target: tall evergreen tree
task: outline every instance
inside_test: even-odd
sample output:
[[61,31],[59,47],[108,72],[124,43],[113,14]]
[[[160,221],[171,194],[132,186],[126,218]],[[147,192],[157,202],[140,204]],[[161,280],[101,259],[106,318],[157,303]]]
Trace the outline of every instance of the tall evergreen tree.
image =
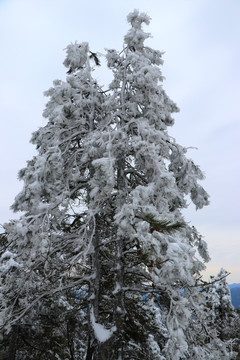
[[[90,51],[87,43],[68,45],[65,65],[68,69],[66,82],[57,80],[46,94],[50,99],[43,114],[49,122],[33,134],[32,143],[36,145],[38,153],[18,175],[25,183],[22,191],[16,198],[12,209],[23,212],[21,218],[5,225],[9,244],[1,259],[2,280],[1,285],[1,319],[3,328],[9,330],[16,324],[22,333],[23,350],[16,350],[17,358],[26,359],[31,350],[33,358],[102,360],[153,359],[157,360],[200,359],[221,359],[221,349],[226,345],[215,337],[209,338],[203,331],[199,335],[199,326],[203,329],[201,304],[199,298],[198,280],[205,261],[209,259],[205,243],[196,230],[185,222],[181,210],[186,207],[188,194],[198,210],[208,204],[208,195],[198,183],[204,177],[199,167],[186,157],[186,149],[179,145],[166,131],[174,122],[171,114],[179,110],[166,94],[161,85],[163,79],[160,67],[162,63],[162,53],[145,46],[144,42],[150,35],[142,30],[143,24],[149,24],[149,17],[135,10],[127,16],[131,27],[124,39],[124,51],[107,50],[107,64],[114,74],[108,93],[100,88],[92,76],[93,67],[100,64],[97,55]],[[43,350],[41,341],[46,336],[52,340]],[[58,348],[59,338],[64,338],[64,350]],[[61,314],[60,324],[54,324],[55,314]],[[29,340],[29,328],[35,331],[34,338]],[[65,324],[67,331],[61,331]]]
[[215,327],[219,333],[219,337],[223,340],[227,338],[232,326],[234,314],[234,309],[231,300],[231,294],[227,282],[226,277],[230,274],[222,268],[219,273],[215,276],[211,276],[209,285],[204,287],[203,291],[206,295],[206,299],[208,310],[212,310],[208,315],[208,320],[211,321],[211,325]]
[[228,345],[229,349],[233,348],[236,352],[236,355],[239,351],[239,341],[238,337],[239,329],[239,317],[235,311],[231,299],[231,295],[229,287],[227,281],[227,277],[229,274],[226,270],[222,268],[219,273],[215,276],[211,276],[210,281],[207,285],[203,287],[202,292],[205,297],[206,301],[206,308],[207,316],[206,320],[209,328],[211,328],[217,332],[217,336]]

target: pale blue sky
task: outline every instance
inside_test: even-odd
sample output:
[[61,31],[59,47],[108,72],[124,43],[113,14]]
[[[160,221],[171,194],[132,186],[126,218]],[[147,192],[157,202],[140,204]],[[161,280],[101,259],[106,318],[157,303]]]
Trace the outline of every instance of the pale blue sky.
[[[135,8],[148,13],[153,19],[147,30],[153,34],[148,44],[157,49],[165,51],[163,73],[166,78],[164,87],[168,94],[178,105],[181,111],[175,117],[176,123],[170,132],[179,143],[188,147],[197,147],[198,151],[189,149],[189,155],[199,164],[206,174],[206,179],[203,184],[211,196],[211,205],[197,212],[191,207],[186,211],[186,220],[192,222],[204,236],[208,243],[212,259],[208,267],[208,273],[215,274],[222,266],[230,271],[229,282],[240,282],[240,217],[238,208],[240,201],[240,109],[239,105],[240,85],[240,0],[130,0],[105,0],[88,2],[81,0],[12,0],[0,1],[0,39],[1,47],[0,70],[0,107],[1,129],[0,156],[1,165],[0,190],[1,195],[0,210],[0,223],[4,223],[14,216],[9,209],[15,195],[20,191],[22,184],[17,181],[17,172],[34,153],[34,148],[29,142],[32,132],[46,123],[41,116],[45,100],[42,93],[50,87],[55,78],[65,79],[65,69],[62,64],[65,55],[63,50],[69,42],[80,41],[88,41],[93,51],[104,52],[104,48],[115,48],[121,50],[123,37],[128,29],[126,15]],[[95,75],[102,85],[109,82],[109,74],[104,71]]]

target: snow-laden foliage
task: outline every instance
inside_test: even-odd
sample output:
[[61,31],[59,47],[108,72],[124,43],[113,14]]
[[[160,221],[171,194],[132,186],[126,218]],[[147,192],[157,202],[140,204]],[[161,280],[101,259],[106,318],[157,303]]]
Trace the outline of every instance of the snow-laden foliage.
[[[231,300],[231,295],[227,281],[227,277],[229,274],[226,270],[222,268],[219,273],[215,276],[211,276],[209,284],[203,287],[202,293],[205,298],[206,302],[206,308],[205,310],[207,314],[206,318],[206,322],[208,325],[208,327],[213,329],[218,332],[218,336],[221,340],[225,341],[225,345],[231,350],[240,350],[235,346],[238,345],[239,346],[238,332],[239,326],[239,318],[236,314],[233,306]],[[225,357],[222,358],[226,359],[231,358],[225,349]]]
[[[187,205],[189,195],[197,210],[208,204],[208,195],[198,182],[203,179],[203,172],[187,156],[187,150],[178,144],[168,133],[167,129],[174,124],[172,114],[179,110],[162,88],[163,77],[161,71],[162,53],[145,46],[145,41],[150,35],[143,30],[143,25],[149,23],[150,17],[135,10],[127,16],[131,27],[124,39],[124,51],[107,50],[106,58],[108,66],[113,71],[113,78],[108,91],[103,91],[92,77],[93,66],[100,65],[96,53],[91,52],[87,43],[68,45],[64,65],[68,68],[66,81],[55,80],[52,87],[45,94],[49,99],[43,114],[49,122],[33,134],[32,141],[36,146],[38,153],[18,175],[25,185],[13,204],[13,210],[23,212],[20,218],[5,225],[8,241],[8,252],[3,253],[0,265],[4,273],[1,285],[1,325],[5,332],[12,328],[10,346],[15,347],[18,358],[27,359],[30,352],[32,358],[104,360],[151,359],[155,360],[206,359],[221,359],[224,343],[215,333],[209,338],[204,315],[204,298],[199,291],[200,274],[209,258],[206,244],[195,228],[187,224],[181,212]],[[13,328],[17,326],[22,335],[16,346]],[[40,341],[46,337],[51,340],[43,348]],[[59,341],[63,343],[63,349],[58,348]],[[58,314],[61,320],[55,324]]]

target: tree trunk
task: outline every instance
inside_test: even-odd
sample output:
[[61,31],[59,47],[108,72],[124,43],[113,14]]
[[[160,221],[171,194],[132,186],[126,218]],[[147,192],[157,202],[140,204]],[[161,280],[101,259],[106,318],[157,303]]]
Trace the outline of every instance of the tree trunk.
[[19,329],[19,325],[12,325],[10,340],[8,355],[8,360],[15,360],[15,358],[17,347],[18,339]]

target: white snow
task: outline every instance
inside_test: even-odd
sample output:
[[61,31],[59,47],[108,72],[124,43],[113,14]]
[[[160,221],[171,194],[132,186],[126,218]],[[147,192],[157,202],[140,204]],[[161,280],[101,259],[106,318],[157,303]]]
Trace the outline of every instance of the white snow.
[[115,288],[112,293],[113,294],[117,294],[121,289],[121,287],[119,283],[117,281]]
[[92,327],[93,327],[95,335],[99,342],[104,342],[108,340],[112,335],[115,330],[116,332],[116,326],[112,327],[111,329],[107,329],[101,324],[97,323],[94,314],[93,309],[92,307],[90,315]]

